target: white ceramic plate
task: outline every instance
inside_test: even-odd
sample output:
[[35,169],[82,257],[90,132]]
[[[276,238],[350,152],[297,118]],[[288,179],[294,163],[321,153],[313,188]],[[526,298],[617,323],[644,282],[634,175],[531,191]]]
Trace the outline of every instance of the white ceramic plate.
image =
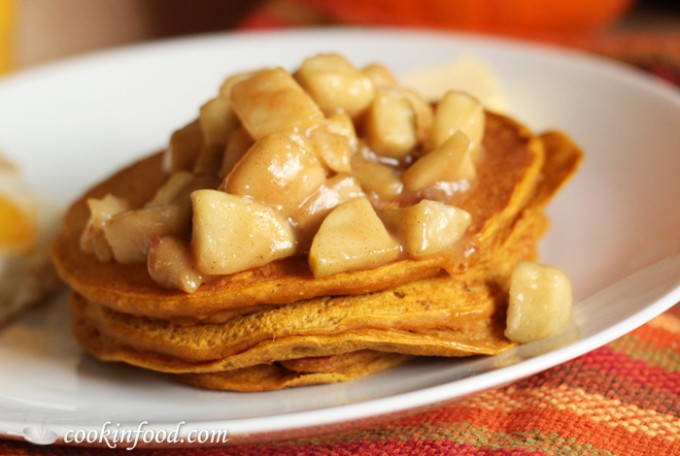
[[[277,64],[293,68],[307,55],[336,50],[361,65],[377,60],[389,64],[397,73],[450,61],[463,53],[485,59],[501,77],[510,100],[511,113],[535,129],[559,128],[570,134],[586,150],[585,166],[549,208],[554,225],[542,245],[543,260],[569,272],[575,289],[577,331],[568,332],[561,340],[536,343],[501,357],[463,360],[418,361],[351,383],[251,394],[210,392],[179,385],[162,376],[121,365],[104,365],[85,356],[71,337],[69,316],[62,296],[0,331],[0,433],[5,436],[36,435],[46,441],[64,436],[69,429],[97,429],[109,421],[119,429],[136,429],[143,420],[156,429],[172,430],[183,421],[182,436],[195,429],[228,429],[233,440],[276,438],[350,426],[456,398],[522,378],[578,356],[628,332],[680,300],[680,152],[677,139],[680,128],[680,95],[673,89],[618,64],[553,49],[473,37],[387,31],[341,30],[211,36],[124,49],[48,66],[0,80],[0,148],[21,165],[32,185],[64,204],[117,167],[161,147],[172,130],[194,117],[200,104],[214,93],[224,75],[240,70]],[[630,279],[610,287],[640,269],[652,266]]]

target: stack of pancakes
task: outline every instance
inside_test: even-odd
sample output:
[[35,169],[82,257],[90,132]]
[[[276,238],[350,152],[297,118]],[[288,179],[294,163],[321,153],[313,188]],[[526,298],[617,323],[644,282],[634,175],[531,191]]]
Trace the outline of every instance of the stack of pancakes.
[[117,361],[171,374],[183,381],[208,388],[242,391],[262,391],[302,385],[337,382],[356,378],[397,365],[414,356],[461,356],[498,354],[514,346],[504,335],[509,277],[518,260],[536,260],[536,244],[548,225],[543,208],[577,168],[582,152],[564,135],[556,131],[536,135],[510,118],[487,112],[483,145],[485,152],[477,167],[478,186],[458,196],[454,204],[472,214],[465,251],[455,257],[439,255],[422,259],[402,259],[368,271],[348,271],[321,278],[312,277],[305,257],[290,257],[254,269],[216,278],[190,294],[158,286],[149,276],[146,265],[101,262],[81,249],[78,242],[89,216],[86,200],[112,194],[125,198],[134,206],[149,200],[168,177],[161,152],[137,162],[94,187],[74,203],[66,215],[62,231],[53,247],[53,258],[60,275],[72,287],[71,303],[76,337],[89,353],[104,361]]

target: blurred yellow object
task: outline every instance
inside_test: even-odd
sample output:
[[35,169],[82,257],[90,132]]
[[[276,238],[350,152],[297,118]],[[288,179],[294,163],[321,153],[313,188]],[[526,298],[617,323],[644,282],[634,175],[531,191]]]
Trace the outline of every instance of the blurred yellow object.
[[12,58],[12,43],[13,27],[15,7],[15,0],[0,0],[0,74],[10,71]]
[[0,232],[0,248],[13,247],[24,247],[34,242],[37,234],[34,221],[23,211],[8,198],[0,194]]

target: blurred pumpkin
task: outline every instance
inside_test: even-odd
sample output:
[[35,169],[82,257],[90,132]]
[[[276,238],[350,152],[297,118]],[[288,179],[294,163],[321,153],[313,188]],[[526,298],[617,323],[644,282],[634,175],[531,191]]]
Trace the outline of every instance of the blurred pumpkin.
[[568,0],[372,0],[300,0],[305,4],[330,13],[343,22],[368,25],[423,27],[518,34],[544,34],[594,30],[610,23],[621,17],[633,4],[635,0],[600,0],[589,2]]

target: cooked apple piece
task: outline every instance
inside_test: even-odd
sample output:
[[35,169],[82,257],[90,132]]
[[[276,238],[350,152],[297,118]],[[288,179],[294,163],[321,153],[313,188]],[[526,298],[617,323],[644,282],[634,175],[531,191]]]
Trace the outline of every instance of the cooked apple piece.
[[295,77],[323,111],[328,114],[335,112],[345,112],[353,117],[365,110],[372,101],[374,94],[374,87],[370,78],[352,65],[347,59],[335,54],[320,54],[305,60],[295,74]]
[[510,340],[520,343],[526,343],[552,336],[568,326],[572,317],[572,293],[570,281],[565,273],[558,269],[550,266],[525,261],[517,264],[511,276],[507,317],[507,322],[505,334]]
[[469,182],[475,178],[476,172],[472,156],[471,143],[462,132],[458,131],[437,148],[421,157],[403,173],[402,179],[407,189],[411,191],[418,191],[428,187],[432,187],[439,183],[450,183],[464,180]]
[[229,174],[235,165],[245,154],[254,143],[254,141],[248,132],[243,127],[239,127],[232,132],[229,139],[223,155],[219,177],[222,179]]
[[200,108],[199,120],[204,139],[207,144],[225,146],[231,133],[238,125],[238,119],[232,108],[229,100],[221,97],[216,97],[203,104]]
[[160,206],[172,203],[174,201],[176,201],[183,192],[194,180],[194,175],[187,171],[179,171],[171,174],[164,184],[158,189],[152,198],[145,205],[145,207]]
[[338,174],[326,180],[325,184],[320,187],[308,198],[307,198],[293,217],[298,227],[298,238],[302,250],[309,248],[312,239],[324,219],[332,209],[341,204],[352,199],[365,196],[357,180],[352,176],[345,174]]
[[251,77],[255,73],[251,71],[247,72],[237,73],[232,75],[226,78],[220,86],[218,96],[225,99],[230,100],[231,98],[231,92],[235,84]]
[[478,100],[465,92],[453,91],[448,91],[436,106],[432,130],[432,138],[433,147],[438,147],[449,139],[456,131],[460,131],[466,135],[471,143],[474,150],[480,146],[484,132],[485,124],[485,115],[483,107]]
[[182,170],[192,170],[197,159],[204,145],[204,141],[200,121],[196,120],[177,130],[171,136],[167,152],[169,167],[171,172]]
[[399,85],[397,79],[389,69],[383,65],[377,64],[371,64],[363,68],[363,72],[372,82],[375,88],[396,87]]
[[[306,142],[311,149],[315,152],[320,161],[330,173],[349,173],[351,170],[351,158],[359,147],[359,143],[353,123],[351,119],[346,113],[339,112],[329,115],[327,119],[317,127],[310,130]],[[306,138],[302,138],[304,142]]]
[[341,272],[375,268],[385,264],[397,258],[400,253],[400,245],[388,232],[367,198],[361,197],[346,202],[333,209],[324,220],[313,240],[308,258],[310,267],[315,277],[322,277]]
[[194,267],[192,254],[187,244],[182,239],[175,236],[165,236],[152,239],[148,253],[147,266],[149,274],[155,282],[167,288],[179,289],[188,293],[192,293],[196,291],[204,281],[204,277]]
[[193,211],[193,226],[191,243],[198,272],[209,274],[229,274],[258,267],[278,259],[293,255],[296,251],[296,241],[293,231],[286,219],[273,208],[244,197],[215,190],[196,190],[191,196]]
[[419,94],[411,90],[401,89],[400,92],[405,99],[409,102],[413,111],[416,140],[420,143],[425,143],[429,142],[432,131],[434,120],[434,112],[432,106]]
[[271,134],[257,141],[236,165],[226,179],[222,188],[228,193],[252,198],[259,202],[268,204],[280,210],[287,215],[294,211],[304,199],[310,195],[325,182],[326,176],[325,171],[313,153],[303,148],[289,136],[281,134]]
[[417,143],[417,139],[415,127],[414,111],[409,101],[402,96],[399,92],[391,90],[380,90],[368,109],[365,121],[365,128],[366,140],[370,148],[379,155],[399,159],[404,157],[410,153]]
[[256,141],[271,133],[289,132],[296,130],[304,131],[313,126],[323,121],[324,115],[312,99],[292,77],[289,73],[281,68],[260,71],[247,78],[236,83],[231,90],[231,99],[232,107],[246,129]]
[[120,263],[142,263],[146,262],[148,250],[152,239],[168,235],[181,235],[189,231],[191,219],[190,207],[188,204],[174,203],[174,204],[155,206],[132,210],[121,213],[110,219],[103,228],[104,235],[111,249],[114,259]]
[[329,115],[324,123],[325,128],[331,132],[345,137],[353,151],[357,151],[359,146],[359,142],[353,121],[346,113],[334,113]]
[[416,204],[405,208],[388,209],[381,215],[387,226],[397,232],[402,240],[406,252],[410,257],[419,258],[445,252],[451,248],[464,234],[471,222],[471,215],[466,211],[435,201],[423,200]]
[[362,188],[368,194],[372,194],[385,201],[396,200],[402,193],[404,186],[395,169],[389,165],[375,162],[361,157],[357,153],[352,160],[352,173],[356,177]]
[[113,217],[130,209],[130,205],[128,201],[114,195],[108,194],[100,199],[96,199],[92,198],[87,200],[87,204],[90,214],[90,216],[82,233],[80,239],[80,246],[83,251],[87,253],[93,254],[101,261],[108,261],[112,259],[113,255],[110,247],[104,235],[104,227]]

